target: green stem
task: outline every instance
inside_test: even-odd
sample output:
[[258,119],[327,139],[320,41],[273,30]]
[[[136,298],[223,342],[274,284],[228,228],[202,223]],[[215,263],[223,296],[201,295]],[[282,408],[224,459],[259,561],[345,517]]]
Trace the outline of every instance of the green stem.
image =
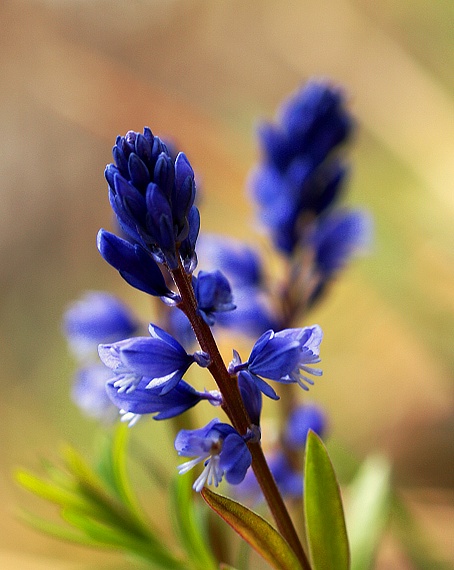
[[[246,434],[251,422],[241,397],[236,376],[230,375],[225,365],[209,326],[205,322],[198,312],[190,275],[187,275],[181,266],[171,272],[182,299],[180,307],[185,313],[189,320],[202,350],[209,354],[211,362],[208,368],[219,388],[223,397],[222,407],[237,431],[241,434]],[[301,563],[303,570],[307,570],[311,568],[292,521],[265,458],[260,442],[250,442],[248,444],[252,457],[252,468],[280,532],[294,551]]]

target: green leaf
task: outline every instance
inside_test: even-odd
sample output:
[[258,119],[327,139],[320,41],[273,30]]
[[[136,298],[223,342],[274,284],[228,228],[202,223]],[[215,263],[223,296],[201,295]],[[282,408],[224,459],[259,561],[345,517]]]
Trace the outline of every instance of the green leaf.
[[85,461],[83,457],[74,449],[68,446],[64,451],[65,460],[68,468],[77,481],[80,493],[88,501],[92,503],[92,513],[100,520],[106,522],[111,525],[115,525],[148,540],[156,540],[142,520],[137,518],[136,513],[109,493],[103,481],[92,469]]
[[277,570],[299,570],[301,566],[293,551],[282,536],[266,521],[260,516],[241,504],[233,500],[215,493],[205,487],[201,493],[204,499],[211,508],[222,518],[272,566]]
[[348,570],[350,566],[349,548],[340,491],[333,467],[323,442],[314,432],[310,431],[308,435],[306,447],[304,482],[304,503],[307,538],[313,570]]
[[171,490],[171,499],[172,503],[170,511],[171,512],[173,525],[182,545],[197,567],[203,570],[217,569],[218,565],[208,545],[208,534],[202,526],[200,519],[196,515],[194,500],[194,493],[192,489],[192,481],[191,473],[177,476],[174,480]]
[[127,425],[120,423],[116,428],[113,437],[110,434],[101,452],[101,459],[97,470],[99,475],[112,491],[135,515],[145,526],[149,526],[130,484],[126,466],[127,460],[126,453],[129,433],[130,431]]
[[58,539],[85,546],[96,547],[100,547],[99,543],[83,534],[61,525],[41,518],[25,510],[20,510],[17,516],[20,520],[36,530]]
[[58,488],[55,484],[47,482],[24,470],[17,470],[15,474],[16,481],[24,488],[36,495],[44,499],[54,503],[62,507],[69,507],[77,509],[81,512],[89,513],[92,509],[90,503],[83,497],[67,489]]
[[134,535],[126,533],[121,529],[112,528],[90,517],[84,516],[77,512],[69,509],[63,511],[62,516],[65,520],[73,526],[81,530],[92,540],[102,546],[106,546],[118,550],[125,550],[150,562],[159,569],[178,570],[187,570],[187,564],[177,559],[167,549],[163,549],[159,543],[148,541]]
[[352,570],[367,570],[373,567],[374,556],[389,517],[391,494],[390,481],[391,467],[386,458],[379,456],[371,456],[365,460],[350,487],[349,492],[349,500],[347,512],[347,526],[349,534],[352,564]]

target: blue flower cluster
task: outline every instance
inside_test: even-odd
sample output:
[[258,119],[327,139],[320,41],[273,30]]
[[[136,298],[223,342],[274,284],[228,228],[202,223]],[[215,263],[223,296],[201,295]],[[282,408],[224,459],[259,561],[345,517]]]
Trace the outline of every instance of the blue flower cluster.
[[[247,426],[241,434],[233,425],[215,419],[202,429],[180,431],[174,444],[178,454],[192,459],[180,466],[181,474],[202,461],[205,469],[193,486],[199,492],[205,483],[218,485],[224,477],[231,485],[243,482],[252,460],[249,446],[260,441],[260,419],[263,394],[275,401],[280,398],[268,380],[282,385],[295,384],[307,390],[321,370],[312,366],[320,362],[321,328],[317,325],[302,328],[295,326],[301,308],[310,305],[364,239],[366,226],[364,214],[333,209],[346,171],[337,151],[349,134],[352,126],[341,91],[321,82],[313,82],[298,92],[281,110],[279,125],[264,124],[259,133],[264,158],[252,177],[253,195],[275,247],[289,259],[289,274],[283,277],[276,303],[270,302],[273,296],[260,255],[252,247],[218,238],[201,237],[201,258],[214,265],[213,269],[193,275],[198,263],[196,248],[200,225],[194,171],[183,152],[176,155],[149,128],[117,137],[113,150],[114,164],[109,164],[105,170],[110,202],[122,235],[100,230],[97,243],[101,255],[130,285],[163,301],[162,309],[176,316],[165,319],[165,328],[149,323],[149,336],[138,336],[138,324],[119,301],[105,294],[92,294],[68,310],[65,320],[67,338],[79,355],[93,352],[95,345],[102,364],[85,376],[78,389],[80,403],[90,400],[98,386],[131,426],[144,414],[152,414],[157,421],[180,415],[203,400],[231,411],[221,390],[198,391],[183,379],[192,364],[209,370],[218,384],[219,356],[210,328],[215,324],[233,326],[258,338],[245,362],[234,349],[232,361],[222,374],[237,384],[242,411],[247,414]],[[300,446],[308,431],[302,419],[289,422],[287,444]],[[190,322],[202,350],[190,352],[183,345]]]
[[265,263],[270,255],[269,249],[263,256],[256,248],[219,236],[203,236],[199,255],[204,262],[221,269],[231,282],[237,308],[234,313],[223,315],[219,323],[252,336],[260,335],[267,330],[285,328],[305,317],[305,312],[319,300],[327,287],[354,254],[367,249],[370,243],[372,230],[370,216],[364,211],[338,207],[348,169],[342,157],[341,152],[353,129],[353,121],[345,106],[345,96],[341,90],[324,81],[312,80],[288,99],[281,107],[276,124],[265,122],[260,125],[258,133],[263,158],[250,175],[251,193],[262,225],[268,233],[275,248],[289,268],[288,275],[279,275],[274,284],[264,277],[272,272]]

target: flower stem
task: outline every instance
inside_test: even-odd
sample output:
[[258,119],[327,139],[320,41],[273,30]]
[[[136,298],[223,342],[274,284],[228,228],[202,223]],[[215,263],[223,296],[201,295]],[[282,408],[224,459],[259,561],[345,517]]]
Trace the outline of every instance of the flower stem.
[[[208,368],[223,396],[223,408],[236,430],[241,434],[246,434],[251,422],[241,397],[236,376],[231,376],[226,367],[210,328],[197,311],[197,304],[192,285],[191,276],[186,274],[181,265],[171,273],[181,296],[180,308],[184,311],[190,322],[202,350],[209,354],[211,362]],[[280,532],[294,551],[300,562],[303,570],[310,570],[310,565],[294,526],[265,458],[260,442],[249,441],[248,446],[252,456],[252,468],[275,521]]]

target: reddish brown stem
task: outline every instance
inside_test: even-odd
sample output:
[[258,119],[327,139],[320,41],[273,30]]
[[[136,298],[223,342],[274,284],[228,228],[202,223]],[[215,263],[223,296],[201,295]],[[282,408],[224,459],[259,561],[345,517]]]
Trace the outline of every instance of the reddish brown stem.
[[[223,395],[223,408],[235,428],[239,433],[244,435],[251,426],[251,422],[242,400],[236,376],[230,375],[225,365],[210,328],[197,311],[197,303],[195,298],[190,276],[185,273],[181,266],[171,272],[182,299],[180,307],[184,311],[190,322],[202,350],[210,356],[211,362],[208,368]],[[294,551],[302,566],[303,570],[310,570],[310,565],[278,488],[267,463],[260,442],[249,441],[248,445],[252,456],[252,468],[275,521],[280,532]]]

